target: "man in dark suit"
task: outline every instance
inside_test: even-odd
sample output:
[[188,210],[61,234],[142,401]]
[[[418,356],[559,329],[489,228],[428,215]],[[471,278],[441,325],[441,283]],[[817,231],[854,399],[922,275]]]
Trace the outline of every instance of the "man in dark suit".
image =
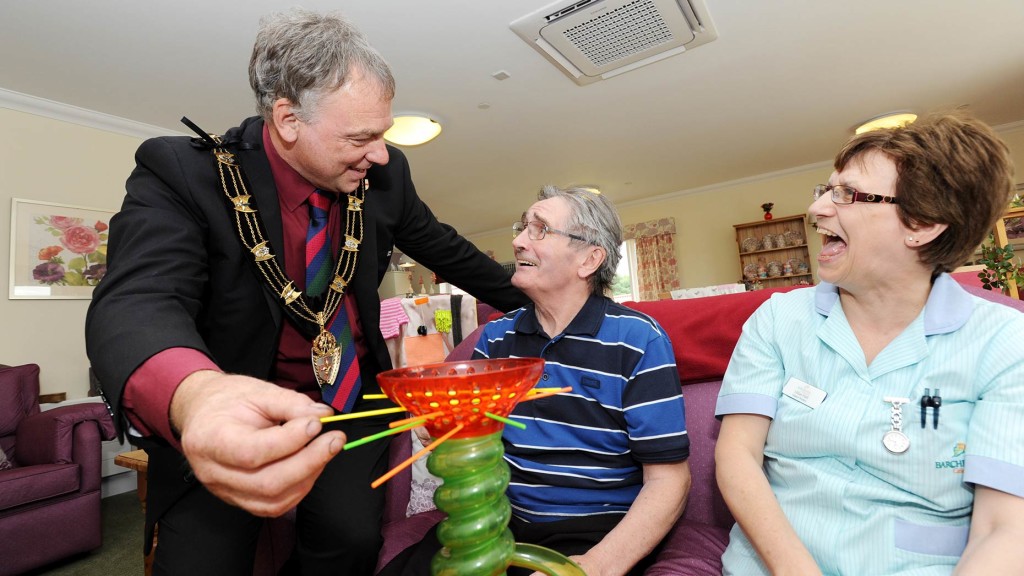
[[[436,218],[416,194],[405,157],[382,141],[390,125],[394,82],[386,62],[344,18],[296,11],[263,20],[250,63],[250,78],[260,114],[221,136],[155,138],[140,145],[122,209],[112,220],[107,275],[95,292],[86,324],[88,353],[119,423],[150,453],[146,543],[160,522],[154,574],[250,574],[262,517],[277,516],[297,505],[297,552],[291,565],[305,574],[372,574],[381,541],[380,520],[384,490],[372,490],[368,484],[386,470],[386,441],[338,454],[347,437],[355,439],[385,429],[392,415],[322,425],[319,418],[336,413],[322,399],[346,412],[388,407],[391,403],[363,399],[364,394],[379,392],[374,375],[392,366],[379,327],[380,302],[376,291],[394,247],[491,305],[507,311],[527,302],[500,266]],[[306,278],[315,223],[323,216],[330,242],[330,286],[316,297]],[[356,351],[355,371],[349,372],[344,359]]]

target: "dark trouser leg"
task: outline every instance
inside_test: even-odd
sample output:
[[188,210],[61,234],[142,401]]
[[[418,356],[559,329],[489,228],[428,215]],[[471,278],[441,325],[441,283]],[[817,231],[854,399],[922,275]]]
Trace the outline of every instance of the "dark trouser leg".
[[[509,526],[517,541],[539,545],[559,552],[566,556],[582,555],[599,542],[621,521],[623,515],[602,515],[551,522],[528,523],[513,516]],[[641,561],[628,572],[628,576],[640,576],[653,560],[656,554],[653,553]],[[526,576],[532,573],[530,569],[512,568],[507,571],[508,576]]]
[[[385,487],[371,488],[369,484],[387,471],[389,440],[383,439],[348,451],[342,451],[328,464],[311,491],[299,505],[297,515],[297,555],[303,576],[372,576],[382,544],[381,527],[385,493]],[[393,417],[379,418],[364,418],[326,425],[345,432],[349,440],[355,440],[386,429],[388,423]]]
[[437,537],[435,525],[424,537],[421,541],[407,548],[401,552],[381,570],[379,576],[430,576],[430,566],[434,555],[441,549],[441,545]]
[[163,514],[158,523],[158,541],[153,566],[153,576],[252,576],[254,557],[259,532],[264,520],[228,504],[214,496],[198,483],[186,493]]

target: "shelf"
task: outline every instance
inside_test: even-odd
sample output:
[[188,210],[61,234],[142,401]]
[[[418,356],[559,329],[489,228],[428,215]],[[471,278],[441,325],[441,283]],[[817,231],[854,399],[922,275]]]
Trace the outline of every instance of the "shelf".
[[764,249],[746,252],[741,252],[740,255],[743,256],[755,255],[794,249],[807,248],[807,243],[791,246],[787,246],[782,248]]
[[[805,215],[795,215],[734,225],[742,281],[746,283],[755,283],[768,287],[775,287],[787,285],[794,285],[800,282],[814,283],[813,275],[809,269],[805,272],[767,277],[750,278],[746,276],[745,270],[751,270],[754,265],[765,266],[767,260],[775,265],[782,266],[787,262],[798,262],[805,265],[809,268],[811,263],[807,238],[808,234]],[[745,252],[741,250],[745,242],[749,246],[753,245],[751,239],[755,240],[760,244],[766,236],[785,236],[792,240],[798,239],[790,237],[791,233],[800,234],[803,243],[765,249],[761,248]],[[806,269],[801,264],[800,269]],[[793,265],[794,271],[798,267]]]
[[761,227],[767,225],[791,222],[799,221],[803,222],[806,217],[802,215],[795,215],[797,216],[780,217],[769,220],[764,220],[733,225],[737,230],[741,229]]

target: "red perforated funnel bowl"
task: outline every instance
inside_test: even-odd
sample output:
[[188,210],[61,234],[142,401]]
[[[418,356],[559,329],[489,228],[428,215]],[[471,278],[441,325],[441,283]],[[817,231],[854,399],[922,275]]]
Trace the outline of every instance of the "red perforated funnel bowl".
[[432,436],[439,437],[461,423],[464,427],[453,437],[466,438],[490,434],[502,429],[501,423],[485,416],[485,411],[503,417],[508,415],[514,407],[538,381],[544,369],[544,360],[539,358],[506,358],[441,363],[390,370],[377,375],[378,383],[389,398],[416,416],[439,412],[444,413],[427,421],[425,425]]

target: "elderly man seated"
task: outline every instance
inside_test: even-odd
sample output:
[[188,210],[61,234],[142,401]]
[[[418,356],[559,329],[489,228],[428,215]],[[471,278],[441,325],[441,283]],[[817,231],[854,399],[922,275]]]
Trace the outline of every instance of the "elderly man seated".
[[[683,511],[690,483],[683,400],[671,344],[661,327],[650,317],[618,304],[605,296],[620,257],[621,225],[613,206],[605,197],[584,189],[547,186],[513,229],[517,267],[511,283],[529,295],[532,303],[488,324],[476,346],[474,357],[541,357],[547,361],[539,387],[572,387],[570,392],[517,405],[510,417],[527,425],[525,431],[507,426],[503,435],[506,460],[512,476],[507,493],[513,511],[509,527],[517,541],[541,545],[571,556],[589,576],[639,574],[653,561],[656,548]],[[399,556],[382,574],[429,574],[429,560],[440,545],[432,534],[417,547]]]

